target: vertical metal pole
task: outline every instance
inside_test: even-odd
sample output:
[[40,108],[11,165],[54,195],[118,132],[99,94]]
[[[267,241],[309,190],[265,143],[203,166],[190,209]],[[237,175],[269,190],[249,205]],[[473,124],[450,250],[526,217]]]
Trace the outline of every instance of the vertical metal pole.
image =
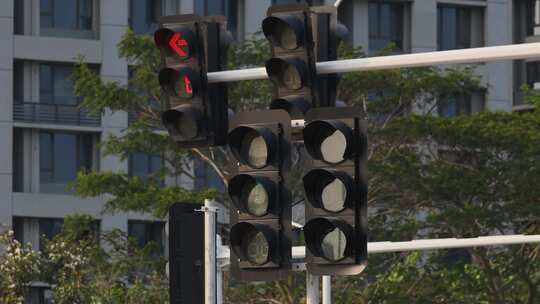
[[216,304],[216,233],[216,228],[217,210],[212,204],[212,200],[205,200],[204,210],[205,212],[204,216],[205,238],[205,288],[205,304]]
[[[217,304],[222,304],[223,302],[223,270],[221,266],[222,265],[217,265],[217,279],[216,283],[217,287]],[[216,245],[218,257],[221,257],[222,246],[222,242],[221,238],[217,233],[216,237],[217,240]]]
[[308,272],[306,272],[306,303],[309,304],[319,304],[320,302],[319,287],[320,276],[312,275]]
[[322,298],[323,296],[322,304],[331,304],[332,302],[331,282],[331,276],[323,276],[322,279]]

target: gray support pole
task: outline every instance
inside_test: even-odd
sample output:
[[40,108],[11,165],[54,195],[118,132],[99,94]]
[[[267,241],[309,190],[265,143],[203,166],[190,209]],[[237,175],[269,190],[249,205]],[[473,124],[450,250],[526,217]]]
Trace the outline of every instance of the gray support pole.
[[322,304],[332,304],[332,300],[331,281],[331,276],[323,276],[322,279],[322,295],[323,301],[322,299]]
[[[223,271],[222,267],[217,266],[217,276],[216,280],[217,290],[217,296],[216,301],[217,299],[217,304],[222,304],[223,302]],[[216,238],[217,240],[216,245],[218,256],[220,256],[221,255],[220,250],[222,250],[222,241],[220,236],[216,234]]]
[[312,275],[308,272],[306,272],[306,304],[320,304],[319,286],[320,276]]
[[211,200],[205,200],[204,210],[205,214],[204,216],[205,238],[205,257],[204,255],[205,263],[205,304],[217,304],[216,300],[217,296],[216,287],[216,274],[217,270],[216,263],[216,230],[217,212],[217,208],[213,205]]

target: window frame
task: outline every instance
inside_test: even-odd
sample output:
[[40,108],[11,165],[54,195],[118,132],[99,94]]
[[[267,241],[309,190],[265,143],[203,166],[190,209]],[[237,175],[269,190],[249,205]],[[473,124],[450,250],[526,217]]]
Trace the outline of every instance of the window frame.
[[[58,69],[66,68],[70,70],[70,77],[72,77],[74,69],[74,66],[67,64],[45,63],[39,63],[39,103],[44,104],[50,105],[69,106],[78,106],[81,101],[81,97],[75,95],[75,85],[71,79],[63,80],[66,81],[71,81],[73,85],[72,88],[71,96],[61,96],[55,95],[56,74],[59,73]],[[42,73],[42,68],[46,68],[46,67],[50,69],[50,81],[49,85],[47,89],[49,93],[50,97],[50,102],[42,102],[43,98],[42,95],[45,88],[41,73]],[[74,100],[74,103],[66,103],[58,102],[61,97],[70,97],[70,100]]]
[[[133,238],[137,241],[137,245],[140,249],[145,247],[152,242],[156,243],[158,246],[157,251],[153,253],[156,256],[165,256],[166,243],[165,236],[165,222],[161,221],[154,221],[132,220],[128,220],[128,238]],[[134,229],[133,225],[144,225],[144,236],[145,240],[144,245],[139,244],[139,240],[133,233]],[[160,240],[156,242],[153,238],[154,237],[157,229],[159,228]]]
[[[40,144],[39,149],[39,182],[40,188],[44,183],[51,184],[57,184],[65,182],[57,179],[56,174],[55,154],[56,150],[55,137],[56,134],[71,135],[75,136],[75,148],[76,152],[75,159],[75,164],[76,170],[75,175],[82,170],[91,170],[95,165],[94,156],[93,158],[95,148],[94,135],[93,133],[71,132],[59,131],[39,130],[39,140]],[[42,136],[47,134],[50,138],[50,148],[49,155],[50,168],[43,169],[42,152],[44,148],[42,146]],[[88,163],[86,164],[82,157],[84,144],[89,144],[88,148],[89,148],[87,157]],[[42,176],[43,172],[50,174],[50,180],[45,183]],[[39,192],[43,193],[42,188]],[[56,193],[55,191],[50,193]]]
[[[476,46],[477,42],[473,40],[473,27],[475,23],[473,19],[475,15],[473,10],[482,10],[483,7],[468,5],[451,4],[443,3],[439,3],[437,6],[437,50],[440,51],[472,48]],[[450,48],[443,48],[443,37],[448,31],[443,30],[443,19],[444,11],[449,9],[455,10],[455,18],[454,22],[456,26],[455,31],[455,45]],[[481,31],[480,43],[483,44],[485,35],[483,27]],[[463,13],[466,13],[466,17],[467,19],[464,26],[463,17],[464,19]],[[481,13],[482,22],[484,22],[484,12]],[[466,33],[466,37],[460,36],[464,32]]]
[[[93,20],[95,12],[94,7],[94,0],[75,0],[75,14],[76,12],[75,21],[75,27],[70,27],[66,28],[62,27],[57,27],[56,25],[55,10],[56,0],[50,0],[50,6],[49,8],[50,12],[44,13],[42,8],[42,4],[43,0],[41,0],[39,4],[40,24],[40,29],[56,29],[61,30],[84,31],[92,31],[93,25]],[[81,10],[84,6],[83,2],[89,3],[87,2],[90,1],[89,6],[89,16],[85,16],[89,19],[90,24],[89,28],[82,28],[82,15]],[[44,16],[46,17],[50,17],[51,21],[51,26],[43,26],[41,20]]]
[[[396,47],[393,51],[398,52],[405,52],[405,17],[406,9],[405,7],[406,3],[402,2],[380,1],[368,1],[368,38],[369,52],[376,52],[387,47],[390,43],[394,43]],[[388,5],[390,9],[390,15],[391,19],[396,17],[399,19],[390,23],[390,33],[388,38],[384,36],[381,29],[383,24],[386,20],[382,20],[382,6]],[[372,29],[370,18],[374,17],[371,13],[371,6],[375,6],[377,15],[376,24],[377,29]],[[388,42],[386,46],[382,48],[372,48],[372,40],[387,40]]]

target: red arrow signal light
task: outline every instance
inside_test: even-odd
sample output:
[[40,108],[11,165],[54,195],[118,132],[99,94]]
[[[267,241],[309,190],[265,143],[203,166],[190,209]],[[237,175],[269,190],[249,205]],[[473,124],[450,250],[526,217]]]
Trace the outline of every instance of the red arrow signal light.
[[166,28],[162,28],[156,31],[154,35],[154,39],[157,46],[168,55],[175,55],[182,60],[185,60],[191,57],[196,50],[194,40],[195,42],[195,36],[192,30],[186,27],[182,27],[175,30],[173,30]]
[[183,38],[181,33],[177,32],[172,35],[172,36],[169,40],[169,46],[180,58],[185,59],[189,57],[189,42],[185,39]]

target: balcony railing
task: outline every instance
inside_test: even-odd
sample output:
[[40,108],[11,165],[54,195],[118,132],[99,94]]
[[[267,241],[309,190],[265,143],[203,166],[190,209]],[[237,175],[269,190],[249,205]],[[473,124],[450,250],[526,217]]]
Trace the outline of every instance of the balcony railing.
[[15,121],[35,123],[44,123],[70,125],[87,126],[101,126],[101,117],[99,116],[90,114],[88,110],[75,105],[48,104],[42,103],[25,102],[23,103],[15,103],[13,117]]

